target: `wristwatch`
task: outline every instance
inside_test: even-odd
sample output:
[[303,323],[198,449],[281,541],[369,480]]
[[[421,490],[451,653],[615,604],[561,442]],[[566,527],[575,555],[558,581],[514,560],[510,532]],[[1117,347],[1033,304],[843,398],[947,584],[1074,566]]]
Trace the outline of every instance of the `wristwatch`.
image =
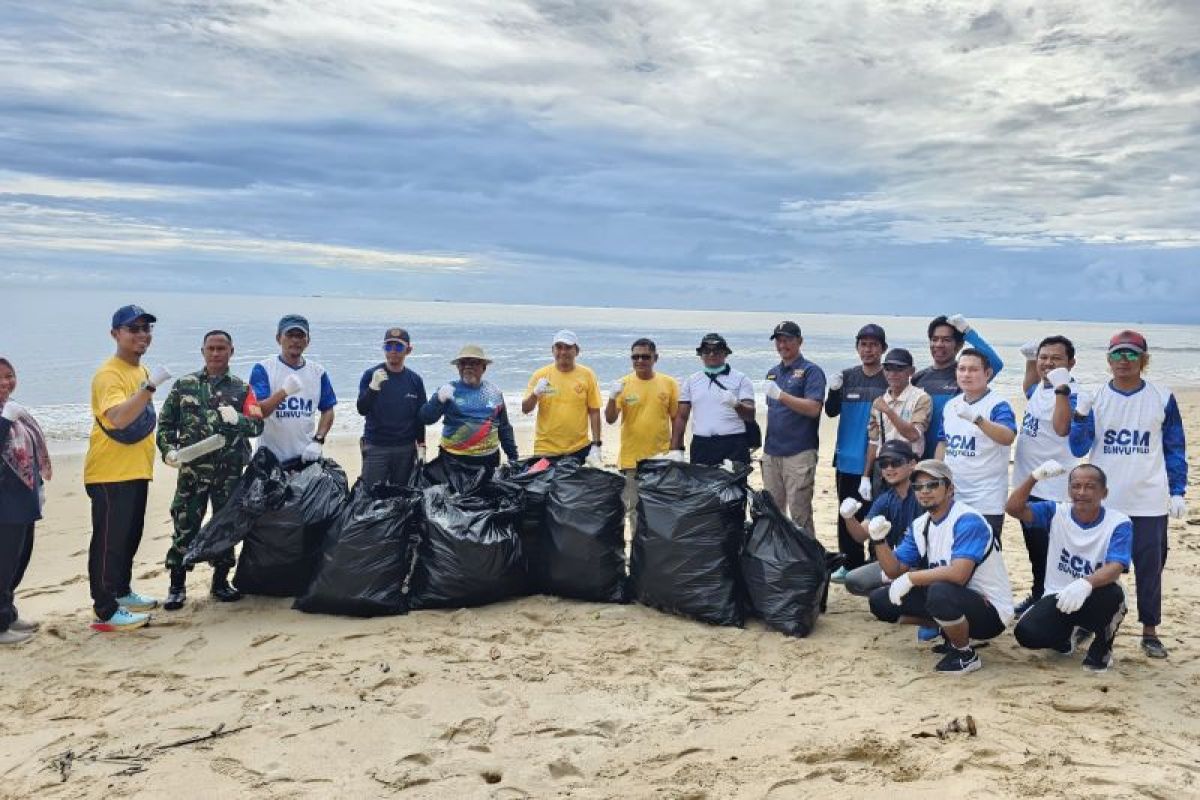
[[982,415],[978,415],[974,418],[973,423],[975,426],[979,426],[984,419]]
[[148,381],[143,381],[139,387],[139,390],[145,390],[151,393],[155,392],[157,387]]
[[325,442],[326,436],[318,434],[312,437],[312,441],[323,445]]
[[1062,396],[1070,396],[1070,390],[1069,386],[1064,385],[1054,389],[1054,394]]

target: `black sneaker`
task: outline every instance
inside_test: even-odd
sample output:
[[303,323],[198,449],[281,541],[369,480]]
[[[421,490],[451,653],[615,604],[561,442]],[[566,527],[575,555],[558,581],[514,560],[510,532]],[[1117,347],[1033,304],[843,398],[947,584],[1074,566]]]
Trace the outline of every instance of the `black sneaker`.
[[186,569],[179,567],[170,569],[170,584],[168,593],[163,605],[164,610],[172,611],[181,609],[186,604]]
[[1036,598],[1031,594],[1014,607],[1015,618],[1018,619],[1036,603],[1038,598]]
[[1141,642],[1141,646],[1146,655],[1153,659],[1166,659],[1168,656],[1168,651],[1159,639],[1155,636],[1143,636]]
[[1113,662],[1113,658],[1111,649],[1099,654],[1093,652],[1090,648],[1082,663],[1082,667],[1086,670],[1093,673],[1102,673],[1107,672]]
[[[944,655],[955,649],[949,644],[947,640],[943,637],[941,642],[931,648],[931,652],[938,655]],[[969,646],[973,649],[980,649],[988,646],[989,640],[980,640],[970,639]]]
[[982,667],[982,662],[975,650],[968,646],[968,648],[961,650],[951,647],[948,652],[935,667],[935,671],[939,674],[950,675],[959,675],[975,671]]
[[228,573],[228,568],[217,568],[214,572],[211,588],[211,596],[219,602],[236,602],[242,599],[242,593],[230,584],[227,577]]

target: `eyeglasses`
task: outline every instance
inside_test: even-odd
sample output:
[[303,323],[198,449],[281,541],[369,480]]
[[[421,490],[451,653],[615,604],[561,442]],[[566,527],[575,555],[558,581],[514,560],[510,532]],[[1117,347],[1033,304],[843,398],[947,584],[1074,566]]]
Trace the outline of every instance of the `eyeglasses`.
[[630,356],[632,360],[637,361],[649,361],[653,359],[653,354],[634,353]]
[[1108,354],[1108,359],[1113,362],[1118,362],[1122,360],[1130,362],[1138,361],[1141,357],[1141,354],[1131,350],[1117,350]]
[[383,347],[385,352],[398,352],[403,353],[408,349],[408,345],[402,342],[386,342]]
[[147,333],[151,333],[154,327],[153,323],[142,323],[136,324],[125,325],[121,327],[133,334]]
[[935,490],[942,485],[942,480],[933,480],[931,481],[921,482],[912,484],[913,489],[917,492],[930,492]]

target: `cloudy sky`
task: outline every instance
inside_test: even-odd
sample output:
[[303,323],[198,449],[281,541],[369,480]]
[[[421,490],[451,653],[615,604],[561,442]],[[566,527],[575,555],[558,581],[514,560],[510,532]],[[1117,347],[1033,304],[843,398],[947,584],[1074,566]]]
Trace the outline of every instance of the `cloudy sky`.
[[978,316],[1198,322],[1200,294],[1200,5],[1193,0],[1076,2],[636,0],[438,0],[232,0],[204,3],[155,0],[0,2],[0,285],[125,285],[167,289],[277,293],[321,293],[476,301],[927,314],[952,308]]

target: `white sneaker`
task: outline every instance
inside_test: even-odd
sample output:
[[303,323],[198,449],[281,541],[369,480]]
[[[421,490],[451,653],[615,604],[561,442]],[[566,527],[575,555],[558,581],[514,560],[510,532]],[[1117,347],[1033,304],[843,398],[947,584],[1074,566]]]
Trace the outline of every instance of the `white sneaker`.
[[36,633],[40,628],[40,623],[36,621],[30,621],[19,618],[10,624],[9,630],[24,633]]
[[26,632],[16,631],[11,629],[0,633],[0,645],[14,645],[22,643],[32,638],[32,633]]

